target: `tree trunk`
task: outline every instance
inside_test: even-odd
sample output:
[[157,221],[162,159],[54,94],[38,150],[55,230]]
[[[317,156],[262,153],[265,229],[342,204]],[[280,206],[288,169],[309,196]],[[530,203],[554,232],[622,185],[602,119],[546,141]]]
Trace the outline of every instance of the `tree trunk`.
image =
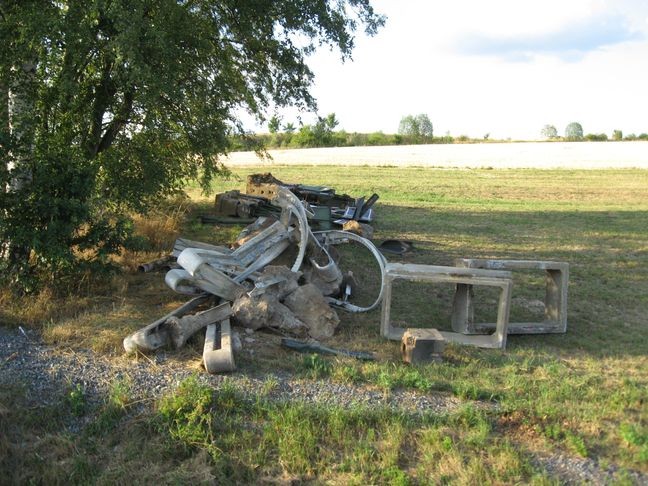
[[[32,175],[31,162],[34,145],[34,88],[36,73],[36,62],[26,62],[14,70],[14,76],[8,91],[8,122],[9,132],[13,140],[12,149],[8,156],[7,166],[8,174],[8,184],[5,190],[9,192],[24,192],[32,181]],[[6,241],[4,252],[12,272],[22,273],[28,269],[29,259],[31,249],[26,243]]]
[[[0,76],[0,196],[4,196],[8,189],[7,185],[9,165],[8,149],[7,145],[10,133],[9,126],[9,76],[5,69],[1,69]],[[4,238],[0,238],[0,261],[5,260],[8,256],[8,243]],[[4,206],[0,211],[1,217],[7,218],[6,209]]]

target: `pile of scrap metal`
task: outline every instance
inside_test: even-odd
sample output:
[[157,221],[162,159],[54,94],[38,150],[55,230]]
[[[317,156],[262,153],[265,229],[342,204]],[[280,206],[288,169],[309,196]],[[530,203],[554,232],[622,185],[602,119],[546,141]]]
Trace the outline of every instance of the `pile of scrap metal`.
[[[143,272],[166,267],[166,284],[176,292],[194,296],[193,300],[124,339],[126,351],[152,351],[166,345],[183,346],[190,336],[205,327],[204,367],[211,373],[234,369],[233,347],[236,343],[229,319],[248,329],[271,328],[294,337],[323,340],[333,336],[339,322],[335,308],[353,312],[369,312],[382,302],[381,333],[384,338],[401,341],[402,359],[408,363],[439,361],[447,342],[505,349],[507,334],[565,333],[567,328],[567,293],[569,266],[566,262],[530,260],[502,260],[458,259],[453,266],[388,263],[381,251],[401,255],[413,249],[412,241],[386,240],[377,248],[370,240],[371,227],[363,223],[373,220],[373,205],[379,196],[355,199],[326,187],[286,184],[269,174],[249,176],[245,195],[235,191],[218,195],[216,201],[217,214],[242,222],[246,219],[253,221],[229,248],[183,239],[177,240],[171,257],[140,266]],[[425,328],[402,327],[391,319],[393,287],[397,281],[455,285],[450,331]],[[380,270],[379,291],[374,303],[365,307],[353,303],[354,275],[342,272],[336,244],[357,242],[370,251]],[[539,322],[509,322],[514,270],[545,271],[546,288],[543,319]],[[475,322],[474,301],[475,287],[499,288],[496,323]],[[371,359],[366,353],[334,349],[312,343],[284,339],[282,345],[305,353],[313,351]],[[334,229],[335,224],[344,226],[342,230]],[[201,307],[208,309],[189,315]]]
[[286,189],[307,205],[310,226],[314,230],[328,230],[341,227],[370,238],[373,232],[368,225],[374,218],[373,206],[379,197],[376,193],[366,199],[364,197],[354,198],[346,194],[338,195],[334,189],[323,186],[312,186],[286,183],[276,178],[270,173],[256,174],[248,176],[245,195],[237,190],[230,191],[216,195],[214,215],[202,215],[203,223],[235,223],[239,220],[247,220],[263,216],[273,215],[278,216],[281,209],[271,201],[278,195],[279,189]]
[[[196,297],[176,310],[125,338],[123,343],[126,351],[152,351],[168,344],[181,348],[191,335],[206,327],[206,336],[203,357],[205,367],[209,373],[234,370],[233,347],[230,316],[240,325],[252,329],[267,327],[278,329],[284,334],[321,340],[332,336],[339,322],[335,308],[353,312],[364,312],[376,308],[382,299],[382,285],[374,302],[367,307],[352,303],[353,274],[341,272],[336,245],[353,241],[367,248],[376,260],[384,282],[386,260],[370,241],[354,233],[338,230],[312,231],[309,222],[314,216],[310,204],[296,195],[294,189],[273,183],[265,187],[268,204],[274,208],[245,229],[231,248],[178,239],[173,252],[176,262],[162,262],[172,267],[166,274],[165,282],[174,291]],[[204,305],[210,308],[193,315],[187,314]],[[345,199],[332,193],[328,201]],[[244,214],[257,215],[251,210]],[[289,265],[281,264],[288,259]]]

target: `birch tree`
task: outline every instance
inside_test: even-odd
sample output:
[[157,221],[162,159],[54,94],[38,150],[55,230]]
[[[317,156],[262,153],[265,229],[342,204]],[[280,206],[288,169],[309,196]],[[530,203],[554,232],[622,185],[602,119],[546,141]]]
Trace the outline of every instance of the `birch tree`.
[[[343,61],[351,55],[359,28],[372,36],[385,21],[366,0],[159,0],[2,0],[0,7],[0,65],[2,94],[1,191],[0,243],[25,250],[15,260],[5,258],[3,275],[18,280],[70,271],[79,264],[79,254],[90,260],[103,261],[130,239],[129,211],[145,211],[153,202],[184,187],[188,178],[197,179],[205,190],[222,169],[219,157],[227,152],[229,136],[244,132],[239,115],[245,111],[263,122],[270,107],[292,106],[315,111],[316,103],[310,92],[314,76],[307,63],[309,55],[321,44],[338,50]],[[31,62],[31,80],[22,68]],[[30,183],[14,185],[19,179]]]

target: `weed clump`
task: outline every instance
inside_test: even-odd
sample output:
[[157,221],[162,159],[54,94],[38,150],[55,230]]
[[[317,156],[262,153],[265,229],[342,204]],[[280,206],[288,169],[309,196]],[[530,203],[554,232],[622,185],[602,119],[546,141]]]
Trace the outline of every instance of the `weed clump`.
[[218,451],[214,446],[214,439],[212,431],[212,417],[213,393],[210,387],[199,382],[197,378],[193,376],[181,382],[174,394],[162,398],[158,405],[158,412],[161,419],[161,429],[168,433],[172,438],[189,448],[198,446],[207,450],[213,455],[218,455]]

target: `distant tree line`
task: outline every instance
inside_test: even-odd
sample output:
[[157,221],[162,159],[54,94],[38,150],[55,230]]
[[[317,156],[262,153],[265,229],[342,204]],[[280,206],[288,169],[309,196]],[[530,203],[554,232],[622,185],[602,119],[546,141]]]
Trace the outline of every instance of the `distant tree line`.
[[[319,117],[314,124],[303,124],[297,128],[294,122],[284,122],[279,116],[273,116],[268,122],[268,133],[252,133],[244,135],[237,135],[230,138],[230,150],[237,151],[259,150],[260,149],[341,147],[433,144],[473,143],[494,142],[510,142],[510,139],[504,140],[490,139],[490,132],[479,138],[473,138],[466,135],[452,136],[448,133],[443,136],[434,136],[433,124],[427,114],[409,115],[401,117],[396,134],[386,134],[381,131],[369,133],[348,132],[342,129],[336,130],[339,125],[339,121],[335,113],[331,113],[324,117]],[[648,140],[648,134],[644,133],[639,135],[629,134],[624,136],[621,130],[614,130],[609,138],[607,134],[584,134],[582,125],[577,122],[571,122],[566,126],[562,137],[554,125],[545,125],[540,132],[543,138],[550,141],[604,141],[613,140],[617,141]]]
[[230,138],[231,151],[252,150],[257,150],[261,148],[309,148],[332,147],[371,146],[428,144],[474,143],[488,140],[489,134],[480,139],[474,139],[464,135],[453,137],[448,134],[444,136],[435,137],[433,131],[433,124],[427,114],[409,115],[402,117],[396,134],[387,134],[380,131],[369,133],[348,132],[344,130],[335,130],[339,123],[335,113],[330,113],[325,117],[321,117],[313,124],[304,124],[297,129],[294,123],[290,122],[284,123],[280,117],[274,115],[268,122],[268,133],[241,135]]
[[554,125],[545,125],[541,130],[541,136],[547,140],[562,141],[606,141],[610,140],[617,141],[635,141],[637,140],[648,141],[648,133],[642,133],[638,135],[632,133],[624,136],[622,130],[613,130],[611,137],[604,133],[595,134],[593,133],[584,134],[582,125],[577,122],[571,122],[566,126],[563,137],[559,136],[557,129]]

